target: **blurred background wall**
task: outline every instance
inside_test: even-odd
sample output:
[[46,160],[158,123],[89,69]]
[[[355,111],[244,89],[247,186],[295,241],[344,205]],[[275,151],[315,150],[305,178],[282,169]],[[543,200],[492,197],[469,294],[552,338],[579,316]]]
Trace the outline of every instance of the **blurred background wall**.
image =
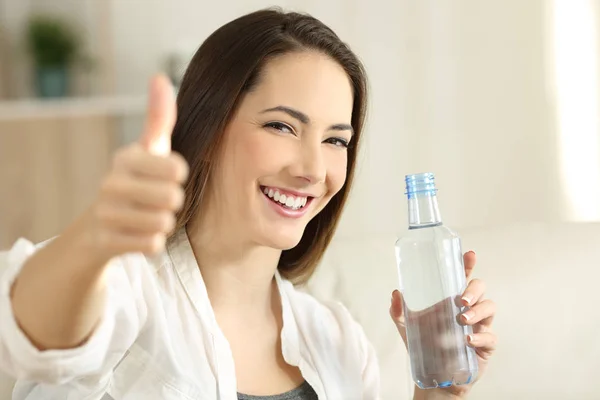
[[[593,1],[429,1],[329,1],[289,0],[276,3],[286,8],[310,12],[332,26],[356,51],[366,64],[372,89],[367,135],[356,188],[339,235],[361,232],[395,232],[405,225],[404,174],[430,170],[437,174],[443,215],[450,225],[464,227],[521,221],[596,220],[600,217],[600,149],[598,129],[597,3]],[[51,0],[0,0],[0,21],[2,28],[2,77],[0,117],[5,124],[19,116],[33,120],[39,112],[50,118],[54,108],[69,119],[69,107],[80,108],[82,113],[104,114],[116,127],[115,145],[137,137],[143,110],[147,79],[158,70],[168,70],[169,59],[179,58],[179,71],[205,37],[220,25],[245,12],[273,4],[266,1],[211,2],[196,0]],[[35,99],[31,62],[23,43],[28,19],[33,12],[58,15],[77,29],[83,50],[92,62],[75,64],[69,100]],[[76,133],[89,137],[88,127]],[[3,246],[14,239],[13,235],[2,242]],[[56,233],[50,228],[44,234]]]

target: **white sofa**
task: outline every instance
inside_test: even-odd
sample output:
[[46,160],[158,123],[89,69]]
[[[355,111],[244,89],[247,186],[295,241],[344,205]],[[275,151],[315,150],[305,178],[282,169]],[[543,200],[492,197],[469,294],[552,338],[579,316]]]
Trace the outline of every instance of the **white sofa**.
[[[563,223],[559,224],[527,224],[458,231],[463,240],[463,250],[475,250],[479,259],[474,275],[487,283],[487,296],[497,303],[497,316],[493,325],[499,337],[499,347],[485,376],[475,387],[470,398],[476,400],[600,400],[600,390],[596,382],[600,368],[600,313],[595,305],[600,302],[593,296],[600,293],[600,224]],[[389,236],[337,240],[309,287],[317,297],[341,299],[361,323],[377,349],[382,372],[383,400],[406,399],[411,386],[406,352],[388,313],[391,291],[396,288],[397,280],[393,246],[396,238]]]
[[[476,386],[469,398],[477,400],[554,400],[585,400],[600,399],[600,392],[595,381],[600,368],[600,314],[593,306],[598,302],[594,295],[600,288],[600,224],[527,224],[460,231],[464,250],[474,249],[479,261],[474,275],[485,280],[488,286],[488,297],[497,301],[498,311],[494,326],[500,338],[498,350],[485,377]],[[408,400],[412,389],[406,353],[388,314],[390,295],[397,283],[393,246],[396,238],[392,235],[368,237],[337,238],[307,289],[320,298],[342,300],[361,324],[377,349],[382,372],[383,400]],[[0,399],[10,399],[11,381],[0,376]]]

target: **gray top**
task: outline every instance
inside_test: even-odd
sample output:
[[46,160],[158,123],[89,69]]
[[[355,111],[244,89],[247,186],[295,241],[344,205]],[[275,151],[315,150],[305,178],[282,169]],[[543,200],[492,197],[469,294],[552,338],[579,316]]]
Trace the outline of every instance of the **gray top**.
[[238,393],[238,400],[318,400],[318,396],[311,386],[305,381],[302,385],[297,388],[287,392],[278,395],[260,396],[255,396]]

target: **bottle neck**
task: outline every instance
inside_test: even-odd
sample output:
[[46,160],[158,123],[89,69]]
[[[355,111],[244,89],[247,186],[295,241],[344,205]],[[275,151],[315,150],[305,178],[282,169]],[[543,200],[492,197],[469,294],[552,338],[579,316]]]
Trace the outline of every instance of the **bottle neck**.
[[432,226],[441,225],[442,223],[441,215],[439,209],[436,195],[431,193],[414,193],[409,196],[408,201],[409,229],[414,229]]

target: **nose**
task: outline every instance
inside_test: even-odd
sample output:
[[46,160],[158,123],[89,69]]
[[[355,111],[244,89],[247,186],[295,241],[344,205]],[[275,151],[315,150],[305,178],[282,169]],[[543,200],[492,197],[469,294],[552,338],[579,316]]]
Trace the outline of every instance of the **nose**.
[[326,173],[326,167],[322,147],[320,143],[310,143],[307,141],[301,144],[297,159],[296,160],[291,167],[291,172],[294,177],[303,179],[311,184],[321,183],[325,181]]

